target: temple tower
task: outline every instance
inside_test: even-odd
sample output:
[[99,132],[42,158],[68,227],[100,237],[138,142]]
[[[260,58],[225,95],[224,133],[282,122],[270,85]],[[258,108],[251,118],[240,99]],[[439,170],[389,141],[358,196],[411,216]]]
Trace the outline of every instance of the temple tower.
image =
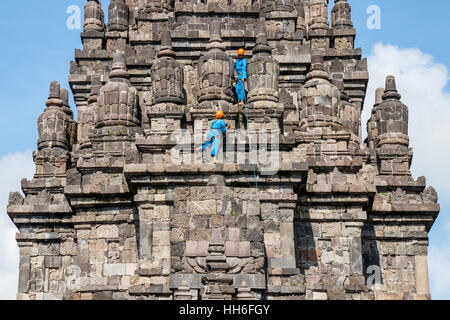
[[[387,76],[385,88],[377,90],[366,141],[362,141],[361,117],[369,78],[367,60],[362,57],[362,49],[354,47],[356,33],[351,18],[351,7],[347,0],[335,0],[328,22],[328,0],[163,0],[112,0],[108,9],[109,19],[106,26],[100,0],[87,0],[81,43],[70,65],[69,83],[77,110],[77,122],[73,119],[68,92],[52,81],[47,107],[38,120],[39,145],[33,154],[37,169],[33,179],[22,181],[23,194],[11,193],[7,212],[19,230],[16,238],[20,249],[18,299],[240,300],[369,299],[430,299],[427,259],[430,230],[440,210],[436,189],[427,185],[424,176],[414,180],[410,168],[413,155],[408,134],[408,108],[402,103],[393,76]],[[219,163],[213,164],[207,152],[200,152],[197,147],[204,142],[217,110],[223,110],[231,128],[220,138]],[[248,105],[238,105],[234,90],[233,68],[237,48],[244,48],[248,66]]]

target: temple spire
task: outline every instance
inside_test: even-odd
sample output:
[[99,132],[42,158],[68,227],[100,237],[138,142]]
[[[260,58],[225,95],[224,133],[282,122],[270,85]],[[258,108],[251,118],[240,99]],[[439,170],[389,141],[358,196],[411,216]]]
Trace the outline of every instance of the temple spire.
[[172,43],[171,34],[170,30],[167,29],[163,31],[161,39],[161,46],[160,50],[157,55],[158,58],[167,57],[171,57],[175,59],[176,55],[172,47]]
[[400,101],[401,97],[397,90],[394,76],[390,75],[386,77],[386,84],[384,90],[378,89],[376,93],[376,100],[368,126],[369,142],[372,142],[370,146],[377,150],[379,172],[383,175],[410,175],[410,167],[413,153],[409,147],[408,124],[408,107]]
[[129,79],[130,77],[126,65],[125,56],[124,52],[118,50],[113,54],[113,59],[112,70],[109,75],[111,80],[114,81],[114,79]]
[[167,29],[162,32],[161,46],[157,55],[157,59],[153,65],[150,72],[152,80],[152,104],[155,105],[161,103],[171,103],[179,105],[183,104],[185,99],[183,86],[184,76],[183,70],[180,64],[175,60],[176,54],[172,48],[171,31]]
[[59,82],[53,81],[50,86],[49,96],[46,102],[47,107],[38,119],[38,131],[39,133],[38,150],[57,148],[68,150],[70,138],[69,133],[69,120],[67,115],[63,109],[63,100],[61,100],[61,91]]
[[84,32],[91,31],[97,31],[101,32],[105,30],[104,17],[104,13],[101,7],[101,3],[97,0],[89,0],[84,9]]
[[111,0],[108,11],[108,31],[128,31],[129,15],[129,9],[127,5],[124,0]]
[[391,99],[398,100],[402,99],[401,98],[401,96],[398,92],[396,86],[396,81],[394,76],[390,75],[386,77],[385,89],[384,93],[382,97],[383,101]]
[[136,88],[131,85],[129,80],[130,76],[127,69],[125,59],[125,54],[119,50],[114,53],[113,58],[112,70],[109,75],[110,81],[101,88],[98,97],[98,101],[99,111],[95,121],[97,128],[122,126],[133,127],[139,126],[140,122],[138,114],[138,100]]
[[334,7],[333,7],[331,16],[332,18],[332,26],[334,29],[353,28],[353,24],[351,20],[351,7],[348,2],[347,0],[335,0],[335,2]]

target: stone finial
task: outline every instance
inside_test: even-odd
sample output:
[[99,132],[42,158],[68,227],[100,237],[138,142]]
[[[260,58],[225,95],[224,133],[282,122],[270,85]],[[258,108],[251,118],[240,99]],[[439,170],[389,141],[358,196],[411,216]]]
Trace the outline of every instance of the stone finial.
[[223,42],[221,29],[222,27],[221,21],[217,19],[214,19],[210,24],[210,38],[209,43],[207,47],[209,50],[212,49],[217,49],[224,50],[225,48]]
[[69,102],[69,93],[67,89],[61,89],[60,92],[60,99],[62,100],[63,104],[63,109],[66,114],[71,117],[73,116],[73,113],[70,107]]
[[46,102],[47,107],[38,119],[38,131],[39,135],[38,146],[38,150],[53,148],[59,148],[67,150],[69,147],[69,120],[67,115],[63,109],[63,101],[61,98],[61,91],[59,82],[55,81],[51,82],[49,96]]
[[[256,28],[256,32],[257,42],[259,38],[260,40],[260,42],[265,40],[267,42],[267,37],[266,22],[266,18],[264,17],[260,18],[259,17],[258,22]],[[265,39],[263,38],[260,37],[265,37]]]
[[127,31],[129,23],[129,10],[128,6],[125,2],[125,0],[111,0],[108,10],[108,31]]
[[262,53],[262,52],[271,54],[273,52],[268,44],[267,37],[266,21],[265,18],[260,18],[257,25],[256,30],[256,44],[253,50],[254,54],[258,53]]
[[55,81],[52,81],[50,85],[50,90],[48,99],[46,103],[47,107],[60,107],[63,105],[63,101],[61,99],[60,86],[59,82]]
[[112,70],[109,75],[110,79],[129,79],[129,74],[126,65],[125,55],[124,52],[118,50],[113,54],[113,59]]
[[324,57],[322,52],[320,51],[315,51],[311,53],[311,67],[310,71],[307,75],[307,79],[318,78],[329,80],[329,76],[328,72],[325,71],[324,64]]
[[61,89],[60,92],[60,97],[63,102],[63,103],[66,107],[68,105],[69,93],[67,89]]
[[158,58],[165,57],[171,57],[175,58],[177,56],[176,55],[172,47],[171,31],[167,29],[163,31],[161,41],[161,46],[160,50],[157,55]]
[[[371,121],[376,122],[378,128],[377,133],[376,147],[380,148],[386,145],[388,149],[393,145],[407,147],[409,146],[408,127],[408,107],[400,101],[401,95],[397,92],[395,78],[391,75],[386,77],[386,84],[384,92],[382,95],[382,101],[380,102],[381,89],[377,91],[376,103],[372,112]],[[382,165],[383,169],[382,172],[390,172],[388,168],[390,165],[392,170],[392,159],[385,159]],[[399,171],[409,175],[409,164]]]
[[52,81],[50,85],[50,93],[49,97],[54,98],[59,98],[60,96],[60,86],[59,82],[55,81]]
[[319,50],[317,51],[313,51],[311,54],[311,67],[309,72],[307,75],[307,80],[310,80],[314,78],[317,79],[323,79],[329,81],[330,79],[329,72],[325,71],[324,64],[324,58],[323,53]]
[[396,86],[396,81],[394,76],[390,75],[386,77],[385,91],[382,97],[383,100],[393,99],[395,100],[399,100],[401,99],[401,95],[398,92]]
[[351,7],[347,1],[348,0],[335,0],[335,2],[334,6],[332,10],[332,27],[335,29],[349,28],[353,28],[353,24],[351,20]]
[[105,30],[104,19],[104,13],[98,0],[89,0],[84,9],[84,21],[83,28],[84,32],[89,31],[97,31],[101,32]]
[[385,87],[386,91],[397,91],[396,86],[396,81],[394,76],[390,75],[386,77],[386,85]]
[[215,19],[211,22],[210,27],[211,40],[212,39],[216,37],[221,37],[221,24],[220,20],[216,19]]
[[322,54],[318,52],[313,52],[311,56],[311,65],[312,69],[319,69],[323,70],[323,65],[324,59],[323,54]]

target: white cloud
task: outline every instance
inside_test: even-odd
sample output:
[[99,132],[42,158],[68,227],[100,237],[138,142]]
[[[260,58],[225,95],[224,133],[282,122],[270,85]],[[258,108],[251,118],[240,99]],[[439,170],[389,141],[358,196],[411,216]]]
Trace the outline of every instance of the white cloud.
[[374,46],[371,56],[368,58],[370,79],[362,122],[364,128],[374,103],[375,89],[384,86],[386,76],[391,74],[396,77],[397,88],[402,97],[402,101],[409,107],[409,134],[414,153],[412,172],[415,177],[426,176],[428,184],[434,186],[441,198],[450,198],[450,171],[442,169],[447,167],[450,156],[450,144],[448,140],[450,136],[450,94],[444,90],[450,77],[447,67],[434,61],[433,57],[415,48],[400,48],[396,46],[379,43]]
[[[423,175],[427,177],[427,183],[435,187],[440,196],[441,202],[448,202],[450,198],[450,171],[446,169],[450,155],[450,144],[447,139],[450,135],[450,94],[444,90],[449,80],[449,73],[447,67],[434,61],[432,56],[424,53],[416,48],[400,48],[396,46],[379,43],[374,46],[371,56],[368,58],[370,77],[369,86],[362,120],[365,125],[370,116],[376,89],[385,85],[385,76],[392,75],[396,76],[397,89],[402,96],[402,100],[409,108],[409,134],[414,153],[412,172],[415,177]],[[450,237],[446,237],[439,247],[430,242],[429,255],[429,271],[431,292],[434,299],[450,299]],[[439,229],[450,230],[450,220],[442,211],[439,221],[441,225]]]
[[20,183],[22,178],[32,178],[34,171],[34,165],[31,151],[12,153],[0,158],[0,251],[1,255],[0,264],[0,300],[9,299],[16,299],[18,276],[19,252],[15,237],[17,230],[6,214],[6,207],[8,202],[9,192],[14,191],[20,191]]

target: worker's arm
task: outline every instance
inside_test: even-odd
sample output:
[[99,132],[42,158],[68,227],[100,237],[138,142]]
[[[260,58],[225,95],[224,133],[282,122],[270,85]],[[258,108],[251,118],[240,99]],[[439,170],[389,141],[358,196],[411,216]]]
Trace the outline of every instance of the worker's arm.
[[225,122],[222,118],[220,121],[220,128],[219,130],[224,134],[228,133],[227,132],[227,129],[229,129],[230,125],[225,123]]
[[227,134],[227,130],[231,128],[231,126],[228,122],[225,126],[225,122],[224,121],[225,128],[222,132],[225,136]]

